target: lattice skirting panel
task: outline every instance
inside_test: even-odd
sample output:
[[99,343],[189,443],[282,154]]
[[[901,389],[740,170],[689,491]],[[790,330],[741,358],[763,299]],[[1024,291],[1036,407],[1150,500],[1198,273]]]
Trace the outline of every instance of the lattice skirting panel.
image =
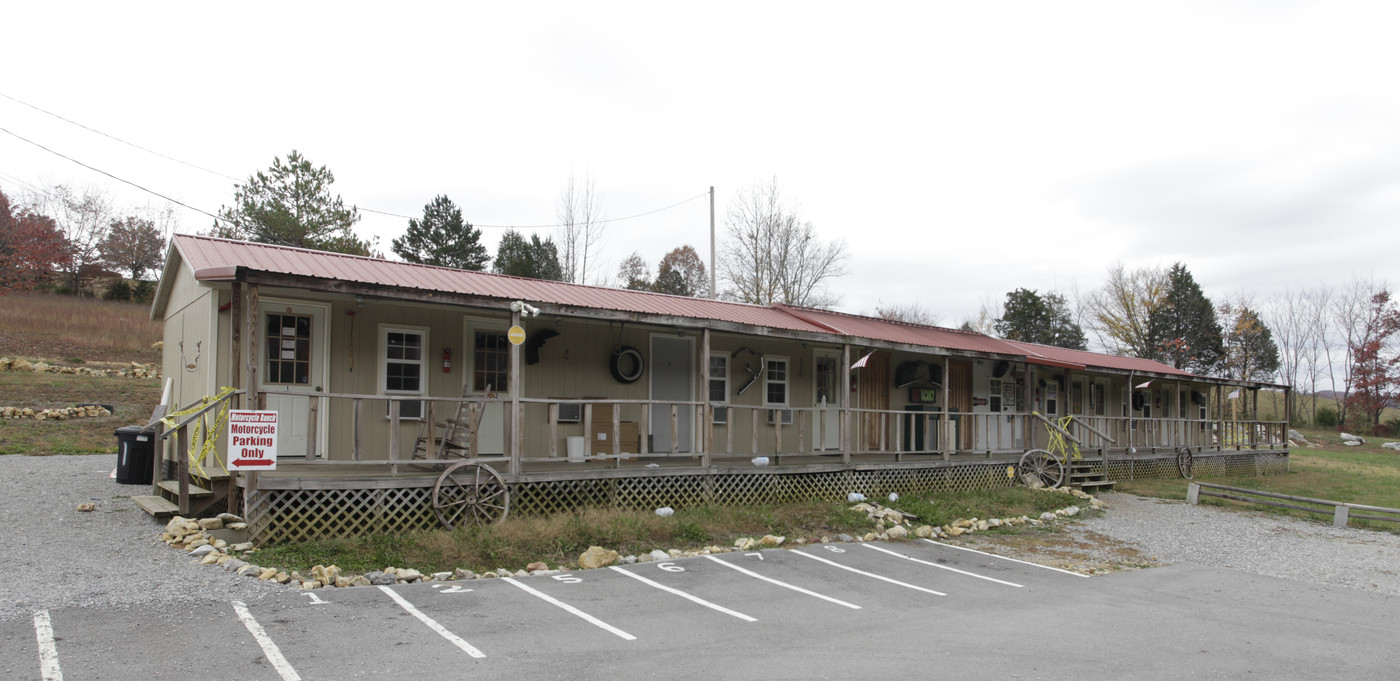
[[[1288,471],[1289,456],[1285,453],[1199,453],[1194,456],[1194,476],[1252,477],[1282,474]],[[1111,480],[1152,479],[1168,479],[1180,477],[1175,455],[1159,455],[1159,458],[1112,459],[1108,462],[1106,476]],[[1092,461],[1095,472],[1103,472],[1103,463]]]
[[[684,507],[710,503],[725,505],[781,503],[812,500],[839,501],[856,491],[875,501],[892,493],[905,494],[927,491],[963,491],[1011,486],[1006,464],[985,462],[921,467],[862,469],[815,473],[752,472],[526,481],[510,485],[510,515],[544,515],[589,507],[648,510],[663,506]],[[440,528],[431,506],[431,486],[382,489],[279,489],[254,491],[245,510],[252,538],[259,545],[385,533],[391,534]],[[1269,475],[1287,472],[1287,454],[1202,454],[1195,458],[1196,475]],[[1179,477],[1175,457],[1108,461],[1107,474],[1110,479]],[[1103,464],[1094,462],[1098,473]]]

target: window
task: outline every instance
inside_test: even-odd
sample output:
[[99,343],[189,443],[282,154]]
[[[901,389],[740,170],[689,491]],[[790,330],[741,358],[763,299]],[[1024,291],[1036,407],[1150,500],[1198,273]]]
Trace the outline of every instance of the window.
[[708,398],[713,406],[713,422],[717,424],[727,424],[727,406],[720,406],[727,404],[729,391],[728,386],[728,355],[723,353],[710,354],[708,369]]
[[1048,415],[1058,415],[1059,389],[1059,384],[1053,379],[1047,382],[1045,390],[1045,410]]
[[1090,393],[1091,411],[1094,416],[1105,416],[1105,386],[1101,383],[1097,383],[1090,384]]
[[1002,380],[1002,402],[1005,410],[1014,411],[1018,408],[1018,387],[1016,382],[1012,380]]
[[788,402],[788,384],[787,379],[788,363],[786,358],[767,358],[765,362],[765,405],[777,405],[786,406]]
[[310,383],[311,337],[312,321],[311,315],[268,313],[266,317],[265,339],[266,343],[267,372],[264,382],[269,384],[306,385]]
[[1071,384],[1070,398],[1071,402],[1070,408],[1072,414],[1083,414],[1083,382],[1076,381]]
[[990,379],[988,406],[990,412],[997,413],[1002,411],[1002,381],[999,379]]
[[474,334],[474,348],[472,386],[474,392],[482,392],[507,391],[509,383],[509,342],[504,332],[477,330]]
[[[425,386],[425,370],[424,359],[426,344],[426,330],[419,329],[382,327],[380,337],[380,354],[382,359],[383,395],[423,395]],[[404,401],[399,403],[400,417],[407,419],[421,419],[424,412],[424,403],[420,401]],[[392,402],[386,405],[386,416],[392,413]]]

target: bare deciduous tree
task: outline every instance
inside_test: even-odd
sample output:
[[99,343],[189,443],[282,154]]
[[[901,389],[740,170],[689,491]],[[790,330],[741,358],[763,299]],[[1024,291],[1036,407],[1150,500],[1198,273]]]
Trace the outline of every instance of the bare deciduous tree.
[[[1289,288],[1276,295],[1263,305],[1262,314],[1265,322],[1272,331],[1274,340],[1279,350],[1278,378],[1286,384],[1297,387],[1304,378],[1305,356],[1311,344],[1311,338],[1316,332],[1309,323],[1305,301],[1306,291]],[[1287,419],[1292,423],[1301,422],[1303,413],[1302,400],[1293,400]]]
[[606,225],[600,194],[596,191],[591,175],[585,176],[582,182],[577,182],[572,172],[565,189],[560,198],[558,208],[560,259],[565,281],[582,284],[590,283],[594,273],[600,266],[597,255],[603,239]]
[[[1339,346],[1329,351],[1340,357],[1341,367],[1342,389],[1336,396],[1338,401],[1340,422],[1346,424],[1348,399],[1352,395],[1355,358],[1351,348],[1358,347],[1365,332],[1365,324],[1372,296],[1384,287],[1371,278],[1358,276],[1339,289],[1333,298],[1330,312],[1335,331],[1333,342]],[[1333,367],[1333,393],[1338,393],[1335,382],[1338,373]]]
[[64,264],[64,274],[65,286],[74,293],[80,292],[84,284],[82,278],[84,269],[102,262],[99,247],[106,237],[114,216],[111,198],[101,190],[94,188],[83,189],[80,193],[65,185],[56,185],[44,192],[34,193],[30,202],[38,213],[51,217],[67,239],[68,256]]
[[888,304],[878,301],[875,310],[876,316],[887,320],[905,322],[930,326],[937,326],[941,320],[940,315],[917,302],[905,304]]
[[844,241],[820,242],[811,223],[802,221],[792,209],[785,205],[774,179],[767,183],[760,183],[739,194],[731,204],[727,218],[728,240],[723,248],[718,269],[727,286],[725,297],[757,304],[783,303],[800,306],[826,308],[840,301],[824,287],[830,280],[845,274],[846,247]]
[[1129,272],[1121,262],[1110,268],[1108,282],[1089,300],[1090,326],[1102,347],[1115,354],[1139,357],[1151,357],[1153,350],[1148,321],[1153,309],[1162,299],[1167,289],[1168,280],[1167,271],[1161,268],[1144,268]]

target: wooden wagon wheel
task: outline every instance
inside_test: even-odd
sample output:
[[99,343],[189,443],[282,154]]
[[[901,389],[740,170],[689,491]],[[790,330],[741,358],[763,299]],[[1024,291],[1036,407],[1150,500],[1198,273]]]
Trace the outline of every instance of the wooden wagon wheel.
[[1192,451],[1186,447],[1182,447],[1178,452],[1176,460],[1179,471],[1183,478],[1188,479],[1192,479],[1194,474],[1194,457]]
[[441,474],[434,485],[432,495],[433,510],[444,527],[452,529],[468,523],[483,526],[502,520],[507,516],[509,507],[509,490],[503,478],[489,466],[468,461],[454,463]]
[[1025,484],[1032,485],[1037,481],[1046,488],[1056,488],[1065,480],[1065,469],[1064,462],[1046,450],[1038,449],[1032,449],[1023,454],[1017,467],[1018,478]]

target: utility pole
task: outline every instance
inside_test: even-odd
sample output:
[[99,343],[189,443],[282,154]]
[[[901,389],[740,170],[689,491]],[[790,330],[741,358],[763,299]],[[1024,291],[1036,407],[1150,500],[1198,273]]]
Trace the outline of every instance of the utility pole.
[[717,299],[716,278],[716,248],[715,225],[714,192],[714,188],[712,185],[709,189],[710,219],[710,269],[711,299]]

